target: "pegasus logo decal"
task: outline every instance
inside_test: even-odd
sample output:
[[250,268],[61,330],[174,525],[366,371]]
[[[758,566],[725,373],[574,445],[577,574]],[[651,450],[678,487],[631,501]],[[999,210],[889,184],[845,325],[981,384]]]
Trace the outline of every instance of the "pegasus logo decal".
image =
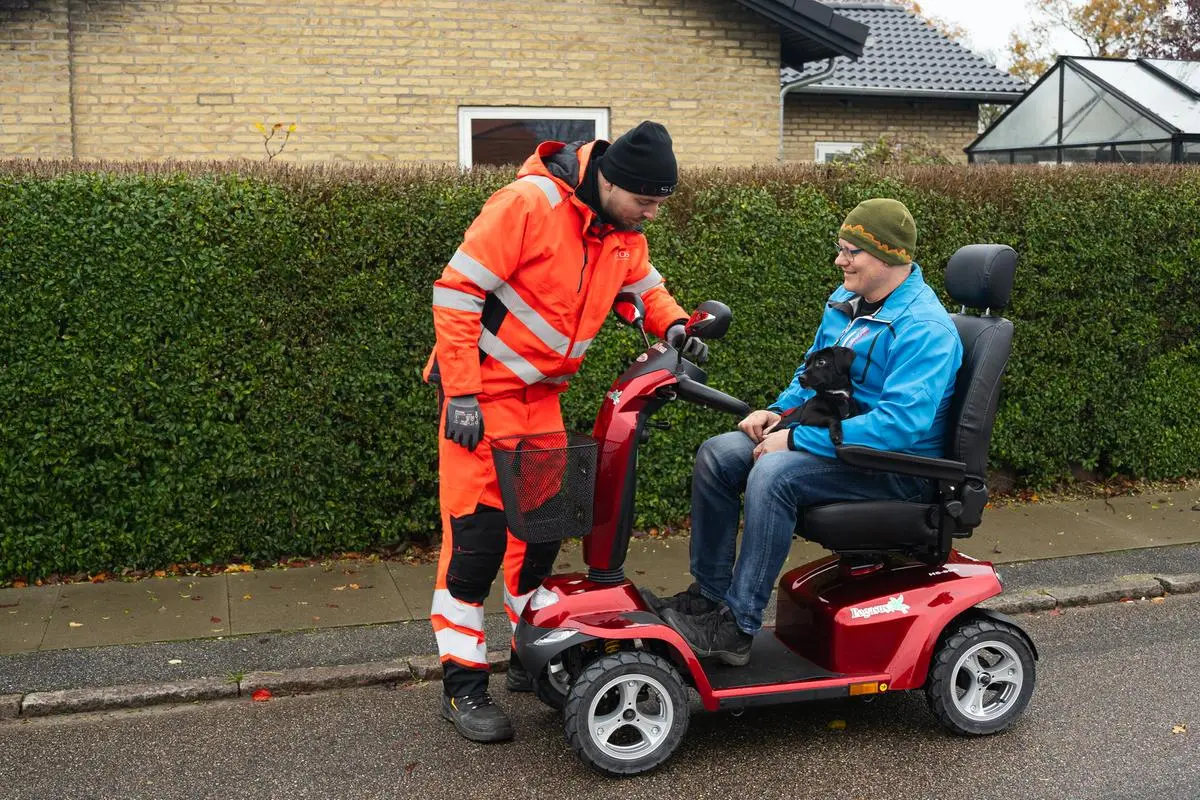
[[863,608],[853,607],[850,610],[852,619],[867,619],[874,616],[884,614],[892,614],[896,613],[907,614],[911,607],[903,602],[903,594],[889,598],[888,603]]

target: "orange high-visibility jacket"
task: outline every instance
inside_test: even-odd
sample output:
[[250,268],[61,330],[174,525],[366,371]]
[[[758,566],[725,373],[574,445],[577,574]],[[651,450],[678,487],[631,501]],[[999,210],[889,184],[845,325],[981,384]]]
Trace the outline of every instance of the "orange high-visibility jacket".
[[646,307],[646,329],[661,338],[670,324],[688,317],[666,290],[662,276],[649,263],[647,241],[641,232],[594,226],[595,213],[574,193],[598,142],[588,143],[578,149],[579,170],[573,186],[552,173],[543,161],[566,147],[560,142],[544,142],[520,169],[517,179],[491,196],[466,232],[464,240],[434,285],[433,306],[436,345],[423,374],[427,382],[435,365],[446,396],[473,394],[496,396],[536,386],[560,392],[575,373],[620,291],[640,293]]

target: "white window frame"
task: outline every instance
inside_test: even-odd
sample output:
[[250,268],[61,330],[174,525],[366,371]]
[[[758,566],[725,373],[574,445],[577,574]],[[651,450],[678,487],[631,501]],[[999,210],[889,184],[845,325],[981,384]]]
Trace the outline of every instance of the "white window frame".
[[863,147],[863,142],[817,142],[815,146],[815,161],[820,164],[829,163],[826,157],[833,155],[850,154],[853,150]]
[[460,168],[469,169],[473,165],[471,123],[477,117],[489,119],[539,119],[562,120],[585,120],[594,122],[596,133],[595,138],[608,140],[609,136],[609,109],[603,108],[504,107],[462,106],[458,111],[459,146],[458,151]]

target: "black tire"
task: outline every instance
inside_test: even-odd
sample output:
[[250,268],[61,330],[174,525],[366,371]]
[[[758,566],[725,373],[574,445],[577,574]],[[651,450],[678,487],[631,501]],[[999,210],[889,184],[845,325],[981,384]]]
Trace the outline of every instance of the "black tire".
[[686,689],[675,668],[662,657],[643,651],[622,651],[599,659],[587,666],[572,684],[564,710],[564,725],[568,742],[582,760],[597,771],[610,776],[625,776],[645,773],[659,766],[670,757],[680,742],[688,726],[689,712]]
[[1001,731],[1009,727],[1027,706],[1035,687],[1036,671],[1034,654],[1025,636],[1012,625],[994,620],[975,618],[959,623],[944,634],[932,660],[925,692],[931,710],[944,727],[958,735],[986,735]]
[[539,676],[533,678],[533,691],[536,697],[547,706],[557,711],[562,711],[565,705],[567,697],[567,691],[571,682],[571,664],[579,659],[572,657],[572,653],[566,652],[552,660]]

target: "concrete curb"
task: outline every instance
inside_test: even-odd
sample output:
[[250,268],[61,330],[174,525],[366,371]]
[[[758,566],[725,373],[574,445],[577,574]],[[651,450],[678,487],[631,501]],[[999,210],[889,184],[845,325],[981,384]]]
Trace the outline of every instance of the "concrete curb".
[[[441,679],[441,665],[436,655],[424,655],[394,660],[351,665],[252,672],[235,681],[227,678],[206,678],[157,684],[141,684],[0,695],[0,720],[16,720],[28,718],[252,696],[262,688],[277,696],[385,684],[402,684]],[[1004,613],[1023,613],[1159,597],[1165,594],[1200,593],[1200,572],[1182,575],[1156,576],[1145,574],[1121,576],[1109,582],[1069,586],[1055,586],[996,596],[980,606]],[[492,672],[505,672],[510,654],[505,650],[487,653]]]

